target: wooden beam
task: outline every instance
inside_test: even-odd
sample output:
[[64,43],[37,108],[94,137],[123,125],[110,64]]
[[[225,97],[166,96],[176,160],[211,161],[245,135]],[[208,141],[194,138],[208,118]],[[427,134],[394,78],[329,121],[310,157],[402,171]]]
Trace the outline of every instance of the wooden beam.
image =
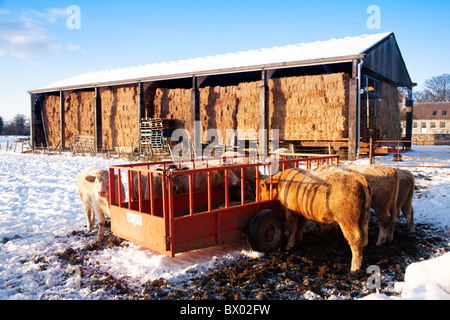
[[138,150],[140,150],[141,144],[141,132],[140,128],[141,124],[141,120],[142,116],[145,112],[145,104],[143,94],[143,83],[139,82],[137,86],[137,97],[136,101],[137,107],[137,126],[138,146]]
[[267,154],[269,150],[269,131],[270,127],[269,114],[269,88],[268,84],[269,80],[272,76],[276,70],[262,70],[261,75],[261,84],[259,88],[259,154]]
[[352,65],[352,76],[349,80],[349,104],[348,127],[348,157],[350,161],[355,160],[357,155],[357,145],[359,137],[358,136],[358,128],[359,122],[357,118],[358,112],[358,83],[357,72],[358,64],[357,60],[353,60]]
[[61,145],[61,149],[65,148],[65,110],[64,106],[65,104],[65,94],[63,90],[60,90],[60,129],[61,133],[60,137]]
[[202,77],[192,76],[191,103],[191,138],[193,143],[193,147],[194,157],[201,157],[202,153],[202,141],[201,136],[202,132],[202,128],[200,120],[200,94],[199,89],[201,85],[206,78],[207,77]]
[[30,145],[32,149],[33,151],[35,147],[35,107],[36,95],[34,94],[30,94],[31,107],[30,122]]
[[406,145],[407,148],[411,148],[412,133],[413,121],[413,100],[412,91],[411,89],[407,89],[408,94],[405,102],[406,110],[406,131],[405,135]]
[[96,149],[96,153],[102,150],[102,124],[101,103],[101,96],[99,92],[99,88],[95,86],[94,105],[94,145]]
[[198,80],[195,76],[192,78],[191,101],[191,138],[193,143],[193,147],[194,157],[200,156],[202,151],[201,148],[201,127],[199,128],[198,124],[200,120],[200,97]]

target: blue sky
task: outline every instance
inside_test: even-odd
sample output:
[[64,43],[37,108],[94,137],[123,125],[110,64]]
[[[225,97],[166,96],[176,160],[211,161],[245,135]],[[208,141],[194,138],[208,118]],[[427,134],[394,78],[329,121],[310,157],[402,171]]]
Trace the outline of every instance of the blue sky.
[[[27,91],[85,72],[221,54],[232,52],[354,36],[391,31],[395,34],[412,79],[420,85],[428,78],[450,72],[450,18],[450,1],[377,1],[268,1],[264,0],[250,1],[134,1],[79,1],[75,0],[63,1],[0,0],[0,116],[9,121],[19,112],[29,117],[30,103]],[[368,29],[366,22],[371,15],[366,12],[370,5],[379,6],[381,15],[381,29]],[[72,5],[78,6],[81,12],[80,29],[69,29],[66,24],[69,17],[66,9]]]

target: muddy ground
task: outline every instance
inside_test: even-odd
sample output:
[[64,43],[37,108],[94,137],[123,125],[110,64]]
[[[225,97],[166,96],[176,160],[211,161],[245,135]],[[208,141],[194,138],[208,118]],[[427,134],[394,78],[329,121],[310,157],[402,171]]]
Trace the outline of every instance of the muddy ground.
[[[369,274],[366,269],[372,265],[379,266],[381,273],[381,286],[379,291],[388,295],[399,295],[393,291],[395,282],[404,281],[405,270],[408,265],[450,251],[448,231],[437,228],[430,224],[415,223],[416,232],[409,235],[404,217],[400,216],[396,224],[393,242],[380,247],[375,246],[378,235],[378,225],[372,211],[369,227],[369,244],[363,250],[363,265],[361,271],[355,274],[350,274],[351,251],[340,230],[326,232],[321,235],[313,228],[305,232],[303,245],[288,252],[282,251],[254,258],[244,255],[234,259],[216,259],[208,272],[189,271],[190,276],[187,280],[169,281],[165,279],[157,279],[138,286],[125,278],[117,278],[101,270],[90,257],[92,252],[111,247],[127,246],[128,242],[113,236],[107,223],[104,242],[96,241],[96,234],[85,229],[72,232],[68,237],[83,238],[88,245],[76,249],[69,247],[56,254],[63,265],[78,266],[81,277],[80,288],[89,288],[91,293],[100,289],[105,291],[108,297],[113,296],[118,299],[184,300],[222,299],[233,300],[250,300],[281,299],[285,300],[304,299],[358,299],[376,291],[368,287]],[[419,174],[416,178],[416,195],[419,199],[426,188],[420,182],[432,178]]]
[[360,298],[376,291],[369,288],[367,268],[371,265],[379,265],[381,272],[381,292],[392,295],[394,282],[403,281],[406,267],[411,263],[430,258],[434,254],[449,251],[449,235],[427,224],[416,224],[416,232],[409,235],[404,219],[399,220],[396,227],[393,242],[382,247],[375,246],[378,235],[378,227],[375,218],[371,218],[369,228],[369,244],[364,250],[363,266],[361,271],[355,274],[349,274],[351,255],[349,247],[340,230],[328,231],[321,235],[314,231],[305,233],[303,245],[288,252],[282,251],[256,258],[242,256],[235,260],[218,259],[208,273],[197,274],[194,270],[190,279],[174,283],[161,278],[147,283],[137,290],[128,285],[128,279],[117,279],[110,275],[89,266],[88,260],[89,252],[113,246],[126,246],[127,242],[117,238],[108,232],[103,242],[95,241],[95,235],[82,231],[74,231],[71,236],[92,237],[92,242],[81,249],[67,248],[57,254],[61,262],[79,266],[83,275],[81,287],[89,287],[92,292],[101,288],[118,299],[191,299],[263,300],[268,299],[351,299]]

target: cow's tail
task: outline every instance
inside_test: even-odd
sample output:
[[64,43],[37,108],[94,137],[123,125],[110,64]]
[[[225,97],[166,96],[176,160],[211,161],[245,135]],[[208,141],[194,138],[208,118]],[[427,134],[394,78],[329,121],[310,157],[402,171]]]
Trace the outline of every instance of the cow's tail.
[[363,211],[360,217],[359,226],[361,234],[362,245],[367,247],[368,241],[368,228],[370,215],[370,211],[372,195],[371,190],[369,185],[366,180],[365,182],[364,195],[365,198]]

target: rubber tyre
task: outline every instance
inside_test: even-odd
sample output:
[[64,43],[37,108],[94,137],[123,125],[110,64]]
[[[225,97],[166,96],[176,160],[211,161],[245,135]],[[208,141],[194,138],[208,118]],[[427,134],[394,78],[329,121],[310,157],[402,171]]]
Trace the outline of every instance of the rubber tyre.
[[281,215],[269,209],[261,211],[251,220],[248,231],[247,240],[252,250],[265,253],[273,252],[279,250],[285,242],[285,233],[284,222]]

